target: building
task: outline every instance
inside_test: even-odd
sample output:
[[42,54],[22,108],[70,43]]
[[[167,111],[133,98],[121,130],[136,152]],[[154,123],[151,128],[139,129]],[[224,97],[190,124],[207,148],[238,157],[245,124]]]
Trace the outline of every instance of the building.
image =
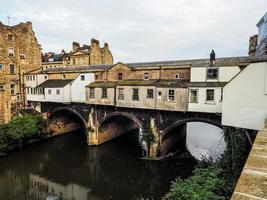
[[68,53],[65,52],[65,50],[62,50],[60,54],[56,54],[52,52],[46,53],[42,55],[42,65],[44,70],[51,68],[56,68],[70,66],[83,66],[109,64],[113,64],[113,57],[111,51],[110,52],[108,43],[104,43],[104,47],[100,47],[99,41],[95,39],[91,39],[91,44],[89,45],[84,44],[82,47],[78,42],[73,42],[72,45],[72,50]]
[[265,120],[267,119],[267,62],[261,62],[259,63],[254,63],[249,65],[241,72],[235,77],[227,84],[223,87],[224,93],[224,99],[222,105],[222,124],[227,126],[231,126],[249,129],[262,130],[264,127]]
[[31,22],[21,23],[17,25],[13,26],[6,26],[0,22],[0,96],[1,100],[0,107],[0,122],[8,122],[13,114],[19,109],[24,107],[24,103],[25,99],[24,91],[23,74],[28,72],[41,66],[41,54],[40,47],[33,31]]

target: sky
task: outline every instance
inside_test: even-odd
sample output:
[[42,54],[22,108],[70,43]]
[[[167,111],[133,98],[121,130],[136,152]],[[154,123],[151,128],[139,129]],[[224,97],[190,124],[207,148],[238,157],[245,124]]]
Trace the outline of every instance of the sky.
[[137,62],[171,60],[205,58],[209,57],[210,49],[215,49],[217,57],[242,56],[247,54],[249,37],[257,33],[256,24],[267,10],[267,4],[266,0],[200,0],[196,1],[190,0],[81,0],[47,0],[43,1],[29,0],[0,0],[0,21],[7,25],[7,16],[10,17],[9,25],[14,25],[20,22],[31,21],[38,41],[41,45],[44,52],[61,52],[61,48],[70,52],[73,40],[82,44],[89,44],[92,37],[99,40],[102,47],[104,42],[108,42],[114,58],[115,62]]

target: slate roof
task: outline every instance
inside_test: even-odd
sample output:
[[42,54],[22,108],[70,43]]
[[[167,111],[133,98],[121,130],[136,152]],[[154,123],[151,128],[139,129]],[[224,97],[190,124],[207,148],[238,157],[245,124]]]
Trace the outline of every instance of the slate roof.
[[[151,62],[129,63],[125,63],[125,65],[127,65],[133,69],[144,68],[152,68],[168,66],[179,67],[189,65],[187,66],[195,67],[199,67],[208,66],[211,60],[207,59],[190,59],[188,60],[184,60],[162,61]],[[244,56],[242,57],[237,57],[217,58],[216,61],[216,66],[245,66],[251,63],[260,62],[266,62],[267,60],[267,56],[255,57]],[[100,65],[78,66],[72,66],[57,68],[50,68],[45,70],[46,72],[50,72],[71,71],[75,70],[84,71],[90,71],[107,70],[117,64],[113,64],[115,65]]]
[[60,88],[64,87],[68,84],[72,82],[75,79],[50,79],[52,80],[48,80],[38,85],[37,87],[46,88]]

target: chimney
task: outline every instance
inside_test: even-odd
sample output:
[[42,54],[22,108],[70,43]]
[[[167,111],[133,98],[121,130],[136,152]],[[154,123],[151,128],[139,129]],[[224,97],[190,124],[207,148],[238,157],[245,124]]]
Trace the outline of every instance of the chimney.
[[250,37],[249,42],[249,53],[248,51],[249,56],[254,56],[256,55],[258,39],[258,35],[253,35],[255,36]]
[[212,49],[211,53],[210,54],[210,66],[214,66],[216,63],[216,55],[214,50]]
[[65,54],[65,50],[63,48],[61,51],[61,55],[64,55]]
[[107,48],[108,50],[109,46],[108,43],[105,42],[104,44],[104,48]]
[[91,46],[94,47],[99,47],[99,41],[95,39],[91,39]]
[[77,42],[73,42],[72,45],[72,51],[74,51],[78,49],[79,47],[80,49],[80,44]]

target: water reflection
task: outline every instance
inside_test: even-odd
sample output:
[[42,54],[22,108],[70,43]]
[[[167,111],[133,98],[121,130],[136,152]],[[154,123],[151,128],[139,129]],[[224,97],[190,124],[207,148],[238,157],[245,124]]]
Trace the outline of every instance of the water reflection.
[[37,200],[41,199],[92,200],[117,199],[127,200],[135,196],[141,195],[145,197],[152,196],[156,199],[160,199],[160,197],[168,191],[170,182],[177,176],[184,178],[189,176],[194,166],[192,160],[181,160],[173,159],[157,162],[150,162],[139,159],[142,153],[141,147],[139,145],[137,133],[130,133],[115,140],[97,147],[88,147],[85,143],[84,135],[77,133],[70,133],[41,143],[28,146],[22,151],[13,153],[8,156],[0,160],[0,199],[11,200]]

